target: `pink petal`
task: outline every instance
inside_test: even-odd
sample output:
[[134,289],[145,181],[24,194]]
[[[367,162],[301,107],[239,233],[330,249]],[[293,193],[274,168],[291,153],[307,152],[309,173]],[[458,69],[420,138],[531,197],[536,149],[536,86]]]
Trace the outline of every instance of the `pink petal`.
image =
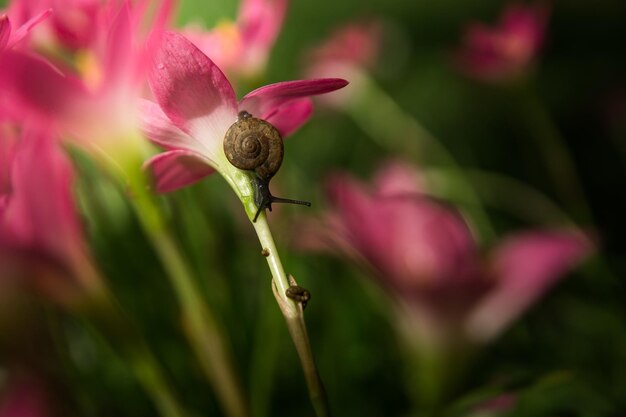
[[7,46],[8,42],[11,32],[11,24],[9,19],[7,15],[0,15],[0,52]]
[[194,151],[198,152],[201,147],[197,141],[193,138],[174,125],[157,104],[148,100],[141,99],[139,103],[140,121],[140,129],[147,138],[157,145],[167,150],[175,150],[180,149]]
[[128,74],[133,71],[134,60],[139,58],[132,55],[139,53],[134,48],[135,36],[134,36],[130,13],[130,5],[124,1],[112,20],[108,24],[108,34],[103,59],[103,73],[109,83],[115,84],[121,77],[130,75]]
[[209,165],[207,160],[199,154],[184,150],[174,150],[159,154],[150,159],[145,163],[144,167],[151,170],[154,177],[156,191],[160,193],[167,193],[192,184],[216,171]]
[[284,82],[268,85],[255,90],[244,97],[240,103],[240,109],[247,111],[256,117],[268,120],[278,112],[282,106],[293,100],[305,98],[311,96],[328,93],[343,88],[349,83],[343,79],[331,78],[325,79],[301,80]]
[[229,82],[219,68],[193,44],[181,35],[173,32],[164,32],[162,39],[162,45],[158,52],[149,78],[150,86],[159,104],[171,121],[184,131],[189,132],[192,128],[189,124],[196,119],[202,119],[204,125],[208,126],[217,123],[220,130],[226,130],[229,126],[224,126],[223,115],[231,115],[230,123],[234,122],[237,112],[237,106],[235,94]]
[[49,397],[45,391],[42,380],[31,375],[16,373],[10,377],[6,386],[2,397],[3,401],[0,405],[0,417],[45,417],[53,415],[52,411],[50,410]]
[[349,63],[360,68],[369,68],[373,66],[380,52],[380,48],[382,41],[382,27],[379,21],[362,21],[364,22],[353,23],[342,26],[337,30],[320,46],[310,52],[309,57],[310,61],[315,65],[330,66],[334,63],[341,62]]
[[70,263],[78,250],[82,250],[84,243],[81,224],[76,211],[72,194],[73,172],[69,161],[57,146],[52,136],[28,133],[21,140],[15,152],[11,173],[12,190],[0,223],[0,237],[17,248],[24,248],[40,252]]
[[502,81],[516,77],[523,73],[535,58],[543,43],[549,10],[544,6],[526,6],[518,4],[514,4],[506,7],[496,27],[490,27],[480,24],[473,24],[468,27],[464,36],[464,48],[458,52],[456,59],[459,69],[478,79],[495,82]]
[[69,126],[81,125],[86,123],[85,114],[94,107],[90,104],[88,93],[78,79],[69,76],[65,76],[47,62],[40,58],[11,51],[4,51],[2,58],[2,65],[0,65],[0,88],[11,101],[14,108],[29,112],[46,121],[53,119]]
[[430,199],[408,196],[388,197],[368,196],[361,185],[348,178],[336,176],[330,184],[330,196],[338,210],[339,219],[347,233],[343,232],[349,242],[379,273],[381,279],[385,284],[398,290],[403,296],[409,296],[422,289],[433,289],[456,284],[472,277],[477,253],[474,240],[467,226],[457,213]]
[[[34,27],[49,16],[50,16],[52,12],[51,8],[36,15],[30,19],[18,28],[13,34],[10,41],[7,45],[8,49],[12,47],[26,37],[33,27]],[[0,50],[2,43],[0,40]]]
[[244,44],[250,47],[257,47],[263,49],[266,54],[275,41],[280,31],[287,10],[288,0],[244,0],[241,7],[238,18],[241,34]]
[[303,99],[293,100],[278,108],[274,114],[265,119],[267,121],[277,128],[282,137],[286,137],[295,131],[309,119],[313,111],[313,106],[312,101],[308,98]]
[[497,336],[512,321],[518,317],[564,276],[566,272],[580,262],[592,252],[593,246],[587,237],[577,231],[561,232],[538,232],[529,232],[510,238],[497,248],[493,256],[493,273],[497,281],[494,288],[481,302],[469,319],[467,327],[470,337],[479,342],[484,342]]
[[293,243],[295,248],[302,251],[321,252],[333,255],[339,254],[360,264],[366,264],[367,262],[357,250],[350,239],[350,233],[347,229],[340,216],[336,213],[326,213],[321,217],[304,219],[296,225],[296,229],[292,236],[295,236]]
[[526,6],[519,4],[513,4],[504,10],[501,19],[500,30],[506,33],[510,36],[515,36],[526,41],[534,51],[541,48],[544,38],[550,12],[548,8],[545,4],[539,4]]
[[412,166],[400,161],[388,161],[382,168],[378,170],[373,180],[375,193],[378,196],[405,196],[425,194],[427,191],[426,181],[421,173]]
[[[11,180],[11,169],[17,148],[18,142],[16,137],[8,132],[4,133],[0,139],[0,197],[8,197],[12,189]],[[0,204],[0,212],[3,210]]]

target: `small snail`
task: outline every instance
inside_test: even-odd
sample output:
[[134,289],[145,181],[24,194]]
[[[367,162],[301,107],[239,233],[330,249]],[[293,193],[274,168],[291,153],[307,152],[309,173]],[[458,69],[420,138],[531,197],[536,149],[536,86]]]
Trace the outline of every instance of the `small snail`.
[[284,153],[283,141],[277,129],[268,122],[254,117],[246,111],[241,111],[236,122],[226,132],[224,140],[224,153],[231,164],[240,169],[254,171],[256,175],[253,182],[254,190],[254,201],[258,209],[253,221],[255,223],[262,210],[267,208],[272,211],[272,203],[286,203],[310,206],[311,202],[274,197],[269,190],[269,182],[281,166]]

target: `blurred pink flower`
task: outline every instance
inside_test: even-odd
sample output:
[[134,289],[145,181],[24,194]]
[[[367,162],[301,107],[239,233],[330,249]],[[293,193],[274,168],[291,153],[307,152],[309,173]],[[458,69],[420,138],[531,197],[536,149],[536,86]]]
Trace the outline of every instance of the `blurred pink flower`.
[[241,4],[236,22],[232,23],[223,22],[210,32],[205,32],[192,27],[184,30],[183,34],[229,76],[236,76],[253,77],[259,75],[265,68],[272,48],[282,28],[288,5],[288,0],[243,0]]
[[495,417],[505,415],[514,409],[518,401],[518,396],[513,393],[506,393],[498,395],[498,396],[484,401],[473,407],[472,413],[468,417]]
[[[132,139],[139,138],[137,100],[141,95],[152,52],[158,44],[158,35],[148,40],[146,24],[159,33],[169,16],[171,9],[171,0],[158,1],[151,21],[146,22],[146,4],[136,6],[128,0],[119,2],[101,3],[98,11],[99,21],[91,29],[90,35],[95,39],[89,48],[74,56],[74,68],[69,68],[62,62],[51,63],[37,56],[10,51],[5,52],[2,58],[3,64],[0,68],[0,86],[11,99],[5,100],[6,105],[37,118],[40,124],[59,129],[65,137],[98,152],[124,154],[130,146],[137,146]],[[86,2],[76,2],[81,5]]]
[[485,256],[481,255],[470,230],[460,215],[447,205],[411,191],[419,188],[417,172],[411,178],[409,167],[400,165],[390,167],[378,174],[372,190],[344,175],[335,176],[329,181],[328,196],[333,208],[320,218],[306,221],[299,230],[297,245],[304,250],[322,250],[343,255],[370,268],[380,283],[404,304],[411,313],[408,320],[422,342],[436,344],[462,340],[482,344],[493,339],[559,280],[567,271],[590,253],[593,248],[588,238],[576,230],[549,231],[543,230],[525,232],[507,238]]
[[73,172],[71,165],[50,134],[32,131],[28,131],[17,137],[6,137],[0,134],[0,152],[6,165],[0,166],[1,176],[5,182],[2,192],[3,203],[0,207],[0,256],[3,266],[3,273],[31,278],[36,288],[61,301],[71,301],[80,292],[95,289],[98,283],[94,277],[87,246],[72,194]]
[[143,101],[142,112],[144,117],[143,128],[147,136],[154,142],[167,150],[146,162],[155,175],[157,189],[161,192],[168,192],[193,183],[218,169],[227,178],[226,171],[233,168],[224,155],[223,140],[227,129],[235,122],[240,111],[245,111],[274,125],[283,137],[293,132],[309,118],[312,110],[312,104],[309,96],[331,92],[345,86],[347,81],[339,79],[325,79],[284,82],[265,86],[246,95],[241,101],[237,102],[232,86],[217,66],[185,37],[172,32],[166,32],[149,80],[151,88],[158,103]]
[[351,23],[341,27],[331,34],[329,38],[321,45],[311,51],[308,58],[316,65],[330,64],[340,62],[353,65],[362,68],[372,68],[378,59],[381,37],[381,27],[378,22],[368,21],[367,22]]
[[494,82],[509,81],[524,75],[530,68],[543,45],[548,17],[548,9],[542,5],[535,5],[511,4],[504,10],[499,23],[496,27],[491,28],[479,23],[475,23],[468,26],[463,37],[463,44],[456,57],[460,70],[473,77],[483,81]]
[[[104,46],[113,17],[120,10],[120,6],[129,7],[134,3],[132,9],[146,11],[150,3],[146,1],[134,2],[122,0],[12,0],[9,9],[9,14],[19,22],[26,22],[45,9],[53,10],[51,17],[36,30],[34,42],[39,49],[52,50],[66,54],[79,52],[92,51]],[[153,4],[158,5],[159,1]]]
[[51,13],[50,9],[38,13],[15,29],[12,28],[11,20],[7,14],[0,14],[0,53],[5,49],[12,48],[25,38],[34,27],[49,16]]
[[341,27],[334,32],[320,45],[309,52],[306,56],[306,76],[317,78],[326,77],[332,74],[351,81],[351,85],[337,94],[324,98],[325,104],[340,104],[358,93],[364,78],[364,73],[373,68],[379,58],[382,34],[382,27],[380,23],[375,21],[356,22]]
[[0,417],[42,417],[54,415],[49,409],[49,398],[43,387],[43,383],[36,377],[22,373],[14,373],[9,379],[6,389],[0,394]]

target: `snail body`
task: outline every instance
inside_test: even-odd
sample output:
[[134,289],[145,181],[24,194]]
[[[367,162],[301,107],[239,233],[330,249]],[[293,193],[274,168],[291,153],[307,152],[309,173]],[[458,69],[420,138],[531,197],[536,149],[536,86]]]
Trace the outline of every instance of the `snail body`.
[[258,210],[253,220],[255,223],[261,211],[267,208],[271,211],[272,202],[297,204],[310,206],[310,202],[280,198],[272,196],[269,190],[269,182],[281,166],[284,155],[284,148],[281,135],[275,127],[266,121],[254,117],[246,111],[239,112],[237,121],[226,132],[224,140],[224,150],[226,157],[231,164],[240,169],[254,172],[255,176],[253,180],[254,194],[253,198]]

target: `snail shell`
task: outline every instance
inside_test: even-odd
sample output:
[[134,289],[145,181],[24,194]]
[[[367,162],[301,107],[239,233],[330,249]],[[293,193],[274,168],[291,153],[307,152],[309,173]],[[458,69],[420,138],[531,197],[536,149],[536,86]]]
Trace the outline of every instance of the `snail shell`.
[[248,112],[243,111],[239,113],[238,120],[227,130],[224,140],[224,151],[229,162],[239,169],[254,171],[262,181],[268,181],[276,174],[282,163],[284,152],[283,141],[277,129],[268,122],[251,116]]

